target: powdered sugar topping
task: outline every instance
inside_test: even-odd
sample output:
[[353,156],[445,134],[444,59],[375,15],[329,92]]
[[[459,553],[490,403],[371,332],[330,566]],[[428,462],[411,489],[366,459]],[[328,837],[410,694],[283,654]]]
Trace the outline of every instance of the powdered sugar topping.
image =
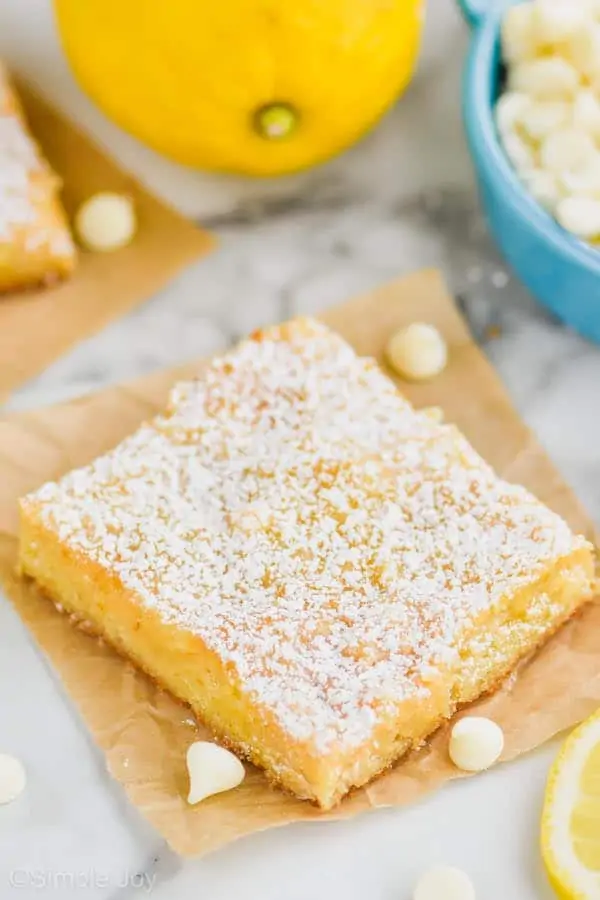
[[321,751],[334,744],[348,747],[366,740],[380,716],[407,699],[426,695],[437,672],[456,662],[460,637],[478,614],[542,574],[550,562],[579,546],[564,522],[521,488],[501,482],[455,429],[414,411],[372,361],[358,358],[347,344],[315,321],[299,320],[257,336],[212,363],[200,379],[174,388],[167,413],[146,425],[110,453],[24,500],[40,504],[43,518],[66,543],[113,572],[163,619],[198,634],[238,676],[243,688],[296,739],[308,741]]
[[34,145],[25,134],[16,115],[0,115],[0,240],[9,240],[15,227],[27,225],[34,221],[36,216],[35,209],[30,196],[30,173],[39,167]]
[[56,182],[41,157],[34,142],[26,132],[5,74],[0,64],[0,243],[13,241],[18,231],[32,229],[25,232],[24,249],[29,253],[34,253],[42,247],[48,248],[53,255],[72,255],[73,245],[67,229],[58,229],[55,223],[51,228],[43,226],[35,203],[39,200],[45,200],[49,192],[55,194]]

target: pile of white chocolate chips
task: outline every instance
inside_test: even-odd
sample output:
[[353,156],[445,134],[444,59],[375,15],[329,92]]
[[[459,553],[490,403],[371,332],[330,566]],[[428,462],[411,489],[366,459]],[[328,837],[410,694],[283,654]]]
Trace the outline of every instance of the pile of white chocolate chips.
[[496,104],[496,123],[504,150],[529,193],[558,220],[561,226],[582,240],[600,243],[600,0],[531,0],[511,7],[505,12],[502,28],[502,51],[507,70],[506,89]]

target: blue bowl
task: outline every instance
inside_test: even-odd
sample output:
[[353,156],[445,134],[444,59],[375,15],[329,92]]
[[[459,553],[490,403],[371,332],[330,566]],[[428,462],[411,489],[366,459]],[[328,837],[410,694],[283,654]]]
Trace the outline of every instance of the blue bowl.
[[493,116],[493,105],[498,93],[498,82],[501,74],[499,32],[504,11],[515,0],[493,3],[488,0],[458,0],[460,7],[474,31],[464,77],[463,94],[463,112],[467,137],[478,180],[484,212],[490,229],[509,265],[536,298],[567,324],[589,339],[600,343],[600,250],[593,249],[564,230],[527,192],[518,179],[499,142]]

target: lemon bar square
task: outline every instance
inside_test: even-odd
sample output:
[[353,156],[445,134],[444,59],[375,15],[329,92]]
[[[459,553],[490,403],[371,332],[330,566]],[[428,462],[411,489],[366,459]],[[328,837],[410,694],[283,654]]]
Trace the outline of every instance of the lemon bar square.
[[75,266],[76,253],[65,215],[59,200],[60,183],[29,133],[22,108],[15,90],[4,67],[0,61],[0,292],[51,283],[68,275]]
[[210,364],[197,380],[175,386],[166,411],[98,460],[22,499],[20,565],[61,608],[103,636],[192,709],[220,740],[263,769],[277,783],[327,809],[419,744],[459,707],[493,688],[591,596],[595,577],[592,547],[523,488],[501,481],[455,428],[415,411],[373,360],[358,357],[345,341],[316,321],[301,319],[256,334]]

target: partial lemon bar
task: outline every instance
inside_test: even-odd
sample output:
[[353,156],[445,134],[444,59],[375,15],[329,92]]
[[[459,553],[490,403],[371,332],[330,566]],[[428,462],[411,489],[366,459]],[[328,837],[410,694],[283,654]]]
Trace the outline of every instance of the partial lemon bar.
[[358,357],[346,342],[315,320],[301,319],[258,333],[212,363],[197,380],[174,387],[167,410],[101,458],[22,499],[20,565],[65,612],[96,631],[193,710],[219,740],[265,770],[273,781],[328,810],[354,786],[363,785],[425,739],[460,706],[494,688],[591,596],[594,585],[593,547],[523,488],[501,481],[456,429],[415,411],[373,360]]
[[29,132],[17,94],[4,67],[0,61],[0,292],[50,284],[69,275],[75,266],[76,252],[67,221],[59,199],[60,181],[49,166]]

